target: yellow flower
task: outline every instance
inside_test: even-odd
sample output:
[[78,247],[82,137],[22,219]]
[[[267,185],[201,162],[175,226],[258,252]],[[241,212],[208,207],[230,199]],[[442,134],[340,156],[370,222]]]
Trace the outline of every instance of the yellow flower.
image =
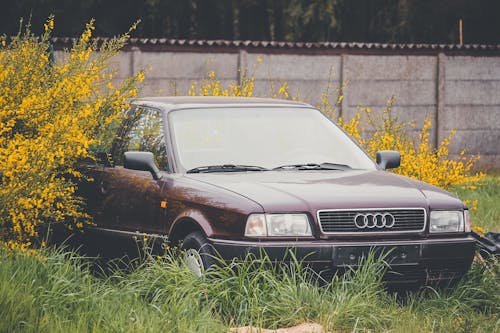
[[475,232],[480,233],[485,233],[485,229],[483,227],[479,226],[472,226],[472,230]]
[[137,75],[137,79],[139,82],[143,82],[145,78],[145,76],[143,72],[141,71],[140,72],[139,71]]

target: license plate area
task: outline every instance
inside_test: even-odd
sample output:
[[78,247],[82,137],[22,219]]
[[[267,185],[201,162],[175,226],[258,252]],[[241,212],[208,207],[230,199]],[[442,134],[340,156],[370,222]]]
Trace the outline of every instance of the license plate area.
[[379,258],[383,256],[386,263],[393,265],[415,265],[419,263],[420,253],[420,245],[394,245],[392,246],[341,246],[333,248],[333,264],[338,267],[357,266],[359,262],[362,258],[366,259],[371,251],[374,253],[375,258]]

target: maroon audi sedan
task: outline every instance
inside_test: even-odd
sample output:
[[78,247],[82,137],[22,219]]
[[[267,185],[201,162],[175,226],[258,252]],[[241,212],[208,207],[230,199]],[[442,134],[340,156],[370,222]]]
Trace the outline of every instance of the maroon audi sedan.
[[393,151],[379,151],[375,162],[341,129],[317,109],[307,104],[275,99],[216,97],[153,97],[135,101],[118,133],[111,152],[112,159],[103,158],[101,163],[89,167],[93,180],[81,187],[97,225],[86,231],[88,235],[94,236],[93,247],[106,246],[121,252],[120,241],[131,242],[144,236],[164,245],[180,244],[186,264],[199,276],[216,262],[216,256],[226,260],[252,253],[265,253],[273,260],[278,262],[289,259],[291,255],[320,271],[337,271],[356,266],[370,251],[387,253],[385,259],[390,266],[386,279],[390,282],[424,284],[456,281],[469,269],[474,255],[474,241],[470,235],[470,219],[467,207],[453,195],[437,187],[385,171],[400,166],[400,153]]

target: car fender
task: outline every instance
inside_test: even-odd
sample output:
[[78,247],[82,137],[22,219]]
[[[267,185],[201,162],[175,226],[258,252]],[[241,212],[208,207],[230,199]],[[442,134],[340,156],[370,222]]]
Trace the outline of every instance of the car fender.
[[169,230],[168,235],[170,241],[177,241],[181,240],[189,233],[197,229],[203,232],[207,237],[211,237],[214,233],[210,223],[206,216],[200,211],[192,208],[186,210],[179,214],[171,225]]

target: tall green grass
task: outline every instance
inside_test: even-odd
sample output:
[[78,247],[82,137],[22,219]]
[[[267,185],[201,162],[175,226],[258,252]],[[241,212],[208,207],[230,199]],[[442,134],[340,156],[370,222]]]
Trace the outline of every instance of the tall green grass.
[[491,174],[486,176],[481,185],[478,186],[475,190],[465,189],[458,187],[452,190],[452,191],[456,193],[461,200],[477,200],[478,202],[477,210],[473,210],[471,213],[473,225],[481,226],[488,231],[500,232],[500,175],[493,175]]
[[168,256],[161,260],[150,258],[137,263],[127,271],[116,269],[99,274],[92,271],[90,259],[79,257],[76,253],[51,250],[43,252],[45,259],[41,260],[18,253],[8,253],[0,249],[0,332],[225,332],[231,327],[251,325],[269,328],[283,327],[311,321],[318,322],[330,330],[417,332],[492,332],[500,330],[499,264],[476,264],[465,280],[452,291],[437,291],[428,289],[410,294],[403,298],[384,290],[380,278],[385,268],[382,262],[371,259],[362,268],[343,277],[337,277],[327,284],[317,284],[318,277],[298,263],[289,266],[273,265],[265,259],[259,260],[250,257],[216,268],[199,280],[176,257]]

